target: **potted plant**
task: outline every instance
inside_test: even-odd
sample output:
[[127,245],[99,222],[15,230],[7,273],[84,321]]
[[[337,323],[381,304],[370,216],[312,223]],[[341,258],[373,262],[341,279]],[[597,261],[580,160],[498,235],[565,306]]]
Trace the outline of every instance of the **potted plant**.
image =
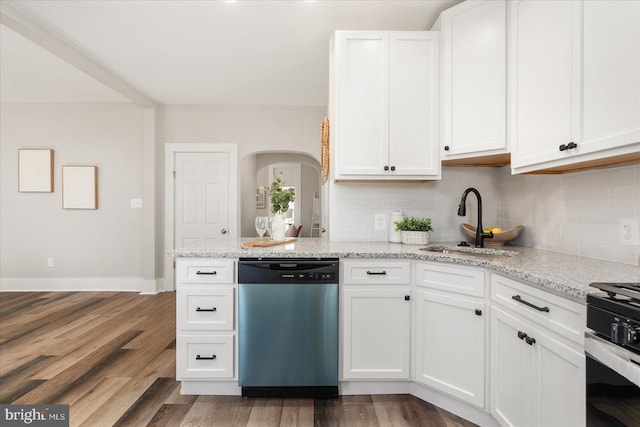
[[429,244],[429,232],[433,230],[431,223],[431,218],[423,218],[409,217],[403,219],[400,221],[395,221],[396,227],[396,231],[401,231],[401,240],[403,244]]
[[269,189],[269,193],[271,205],[271,210],[274,215],[274,220],[272,234],[273,240],[284,240],[285,235],[284,214],[289,210],[289,204],[295,200],[295,190],[292,188],[283,188],[284,182],[282,178],[282,172],[279,175],[275,177]]

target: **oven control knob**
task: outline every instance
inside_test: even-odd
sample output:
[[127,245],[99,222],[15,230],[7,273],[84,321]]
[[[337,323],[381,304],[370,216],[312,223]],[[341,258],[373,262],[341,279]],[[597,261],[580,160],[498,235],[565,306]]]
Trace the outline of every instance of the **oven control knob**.
[[616,322],[611,324],[611,340],[614,344],[623,345],[625,340],[625,323],[618,323]]
[[640,328],[635,327],[627,323],[612,323],[611,328],[611,340],[615,343],[621,345],[626,345],[635,343],[640,342]]
[[639,342],[640,340],[640,328],[634,328],[633,326],[627,325],[625,323],[625,331],[626,331],[623,344],[627,345],[628,344],[634,344]]

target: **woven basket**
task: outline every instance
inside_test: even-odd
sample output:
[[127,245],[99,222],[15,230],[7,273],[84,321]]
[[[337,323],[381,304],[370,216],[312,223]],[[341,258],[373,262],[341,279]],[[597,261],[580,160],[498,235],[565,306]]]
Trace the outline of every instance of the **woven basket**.
[[410,244],[423,245],[429,243],[429,232],[423,231],[401,231],[401,240],[403,244]]

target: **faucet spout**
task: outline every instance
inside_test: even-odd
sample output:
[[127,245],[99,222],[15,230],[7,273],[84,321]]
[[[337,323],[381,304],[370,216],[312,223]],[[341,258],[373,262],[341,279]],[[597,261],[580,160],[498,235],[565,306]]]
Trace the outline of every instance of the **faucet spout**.
[[470,192],[474,193],[477,199],[478,203],[477,223],[476,232],[476,237],[475,246],[479,248],[484,248],[484,238],[493,238],[493,232],[484,233],[482,223],[482,201],[481,196],[478,190],[472,187],[465,190],[462,196],[461,201],[459,205],[458,212],[458,216],[466,216],[466,198]]

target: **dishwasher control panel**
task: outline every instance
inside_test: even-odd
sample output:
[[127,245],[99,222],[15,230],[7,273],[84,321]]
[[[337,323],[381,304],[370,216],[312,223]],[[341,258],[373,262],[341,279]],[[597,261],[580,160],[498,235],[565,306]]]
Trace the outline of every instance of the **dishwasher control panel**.
[[283,280],[294,280],[317,281],[325,281],[327,280],[335,282],[336,278],[335,273],[329,272],[322,273],[316,272],[302,272],[298,273],[281,273],[280,278]]
[[263,283],[267,284],[278,283],[337,283],[339,276],[339,259],[250,259],[246,258],[240,260],[238,264],[238,283]]

